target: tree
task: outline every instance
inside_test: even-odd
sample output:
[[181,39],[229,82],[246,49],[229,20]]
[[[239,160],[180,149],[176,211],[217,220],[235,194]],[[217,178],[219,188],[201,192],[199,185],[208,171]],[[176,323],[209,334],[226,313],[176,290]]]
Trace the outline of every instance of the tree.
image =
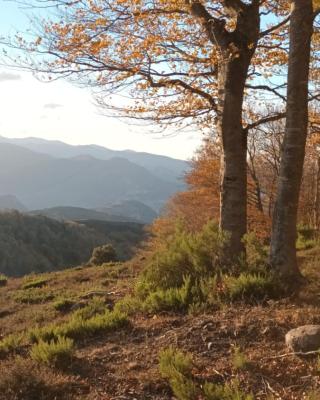
[[[195,0],[174,1],[118,0],[111,2],[104,0],[73,2],[61,0],[39,1],[43,4],[56,5],[61,11],[61,20],[41,22],[36,40],[28,45],[21,36],[17,38],[16,47],[23,48],[35,56],[40,55],[40,64],[32,60],[31,68],[49,74],[51,78],[61,76],[74,77],[86,84],[100,88],[99,105],[110,107],[109,95],[123,91],[133,99],[128,104],[111,107],[113,112],[125,113],[127,117],[153,120],[160,124],[191,125],[195,124],[203,129],[215,129],[221,140],[223,150],[221,178],[221,202],[220,223],[222,229],[230,232],[231,238],[227,254],[237,257],[243,250],[242,238],[246,231],[247,219],[247,134],[250,128],[264,122],[266,118],[246,122],[243,108],[245,94],[260,89],[280,98],[284,96],[268,85],[258,85],[248,84],[248,79],[263,78],[263,69],[273,62],[285,63],[286,53],[281,46],[284,36],[277,33],[286,26],[287,18],[280,19],[287,11],[281,2],[273,1],[266,3],[260,1],[224,0],[215,2]],[[278,18],[279,23],[263,31],[260,30],[260,16],[270,14]],[[250,70],[257,47],[260,55],[254,58],[255,67]],[[268,51],[272,52],[272,62],[268,57]],[[268,46],[270,40],[277,43]],[[44,54],[50,57],[43,59]]]
[[290,46],[288,70],[288,78],[286,124],[283,144],[277,195],[273,218],[270,255],[271,265],[284,277],[288,280],[295,281],[300,275],[296,255],[297,220],[299,196],[303,167],[308,127],[308,89],[310,56],[314,14],[312,0],[293,0],[291,9],[290,26]]

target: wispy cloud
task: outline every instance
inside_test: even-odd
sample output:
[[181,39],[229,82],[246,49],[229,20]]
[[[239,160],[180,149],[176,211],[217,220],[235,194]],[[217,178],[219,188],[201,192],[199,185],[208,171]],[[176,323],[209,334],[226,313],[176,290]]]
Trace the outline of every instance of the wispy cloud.
[[55,109],[63,107],[63,105],[62,104],[54,103],[46,103],[45,105],[44,103],[44,108],[47,109]]
[[1,82],[12,81],[16,81],[21,79],[21,75],[12,73],[4,72],[0,72],[0,84]]

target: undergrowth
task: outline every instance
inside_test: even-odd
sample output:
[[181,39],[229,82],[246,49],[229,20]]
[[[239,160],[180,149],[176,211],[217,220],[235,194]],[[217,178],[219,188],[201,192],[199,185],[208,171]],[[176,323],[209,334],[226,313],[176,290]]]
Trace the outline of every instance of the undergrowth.
[[168,380],[175,397],[179,400],[192,400],[199,398],[206,400],[253,400],[253,395],[244,393],[239,387],[239,383],[235,380],[222,384],[218,384],[206,381],[201,385],[195,379],[192,372],[194,367],[191,355],[189,355],[171,347],[161,351],[159,357],[159,369],[162,376]]

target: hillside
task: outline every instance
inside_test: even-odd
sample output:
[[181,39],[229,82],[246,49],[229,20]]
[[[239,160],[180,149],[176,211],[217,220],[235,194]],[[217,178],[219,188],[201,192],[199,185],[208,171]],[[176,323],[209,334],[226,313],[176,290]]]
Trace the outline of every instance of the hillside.
[[59,206],[70,206],[86,208],[96,208],[129,200],[139,201],[155,209],[159,210],[171,195],[182,188],[182,184],[174,183],[158,178],[145,168],[123,158],[113,158],[106,160],[97,159],[90,156],[80,156],[60,159],[32,151],[28,149],[7,143],[0,143],[0,195],[5,195],[9,193],[16,196],[29,210],[47,208]]
[[109,215],[125,218],[129,217],[134,220],[139,222],[148,224],[152,222],[153,220],[157,218],[158,214],[150,207],[142,203],[137,201],[130,200],[117,204],[112,205],[114,206],[100,208],[97,210],[108,214]]
[[[129,399],[170,400],[174,398],[168,380],[162,377],[159,371],[159,352],[171,346],[191,355],[193,360],[192,374],[198,387],[206,380],[215,385],[238,381],[239,393],[252,393],[253,397],[209,397],[218,400],[277,399],[286,400],[319,399],[319,370],[317,358],[301,358],[289,352],[284,345],[284,334],[290,329],[308,323],[320,323],[319,304],[320,279],[317,264],[319,248],[300,254],[304,273],[312,283],[307,283],[300,293],[288,299],[274,300],[259,304],[236,303],[191,315],[170,312],[152,313],[134,313],[116,323],[115,327],[82,337],[80,329],[75,337],[76,347],[72,362],[63,369],[32,361],[28,355],[31,344],[24,343],[21,334],[39,325],[50,330],[54,326],[69,326],[72,316],[101,313],[101,307],[112,309],[115,303],[132,291],[132,286],[140,267],[136,261],[120,265],[80,268],[31,277],[27,279],[10,279],[6,286],[0,287],[0,337],[5,338],[0,347],[0,400],[61,399],[68,400],[120,400]],[[23,289],[27,285],[35,285],[34,289]],[[40,331],[35,329],[32,334],[34,338]],[[16,357],[9,357],[10,353],[16,353]],[[194,400],[199,398],[182,397]]]
[[31,216],[14,212],[2,212],[0,216],[0,272],[10,276],[17,276],[35,272],[51,271],[78,265],[89,260],[94,247],[107,243],[112,243],[116,249],[120,259],[126,259],[132,256],[135,248],[144,237],[143,225],[132,223],[99,221],[99,229],[95,229],[93,221],[87,223],[61,222],[42,216]]
[[72,221],[95,220],[107,221],[136,222],[136,220],[125,215],[123,216],[113,214],[101,211],[89,209],[78,207],[55,207],[36,210],[31,211],[27,214],[32,215],[40,215],[62,221],[67,220]]

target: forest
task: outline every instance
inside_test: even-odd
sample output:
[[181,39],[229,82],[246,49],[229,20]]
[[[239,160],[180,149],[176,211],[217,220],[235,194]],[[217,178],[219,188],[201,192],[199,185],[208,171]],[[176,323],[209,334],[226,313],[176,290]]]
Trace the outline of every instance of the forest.
[[[55,10],[51,17],[35,19],[32,38],[20,34],[3,40],[13,53],[5,54],[7,64],[31,71],[44,81],[64,79],[92,89],[97,106],[108,115],[155,126],[165,134],[169,131],[178,134],[191,130],[203,135],[203,144],[196,152],[184,179],[188,188],[173,195],[161,215],[149,227],[150,235],[132,260],[126,263],[107,263],[12,281],[3,276],[2,300],[8,302],[1,334],[0,355],[4,360],[0,391],[9,399],[30,399],[42,392],[44,399],[55,399],[65,387],[64,398],[85,399],[272,400],[319,399],[320,342],[319,287],[320,162],[319,63],[320,4],[318,0],[110,0],[33,0],[28,6]],[[19,306],[22,302],[39,317],[22,318]],[[26,369],[38,371],[41,365],[45,366],[38,378],[26,373]]]

